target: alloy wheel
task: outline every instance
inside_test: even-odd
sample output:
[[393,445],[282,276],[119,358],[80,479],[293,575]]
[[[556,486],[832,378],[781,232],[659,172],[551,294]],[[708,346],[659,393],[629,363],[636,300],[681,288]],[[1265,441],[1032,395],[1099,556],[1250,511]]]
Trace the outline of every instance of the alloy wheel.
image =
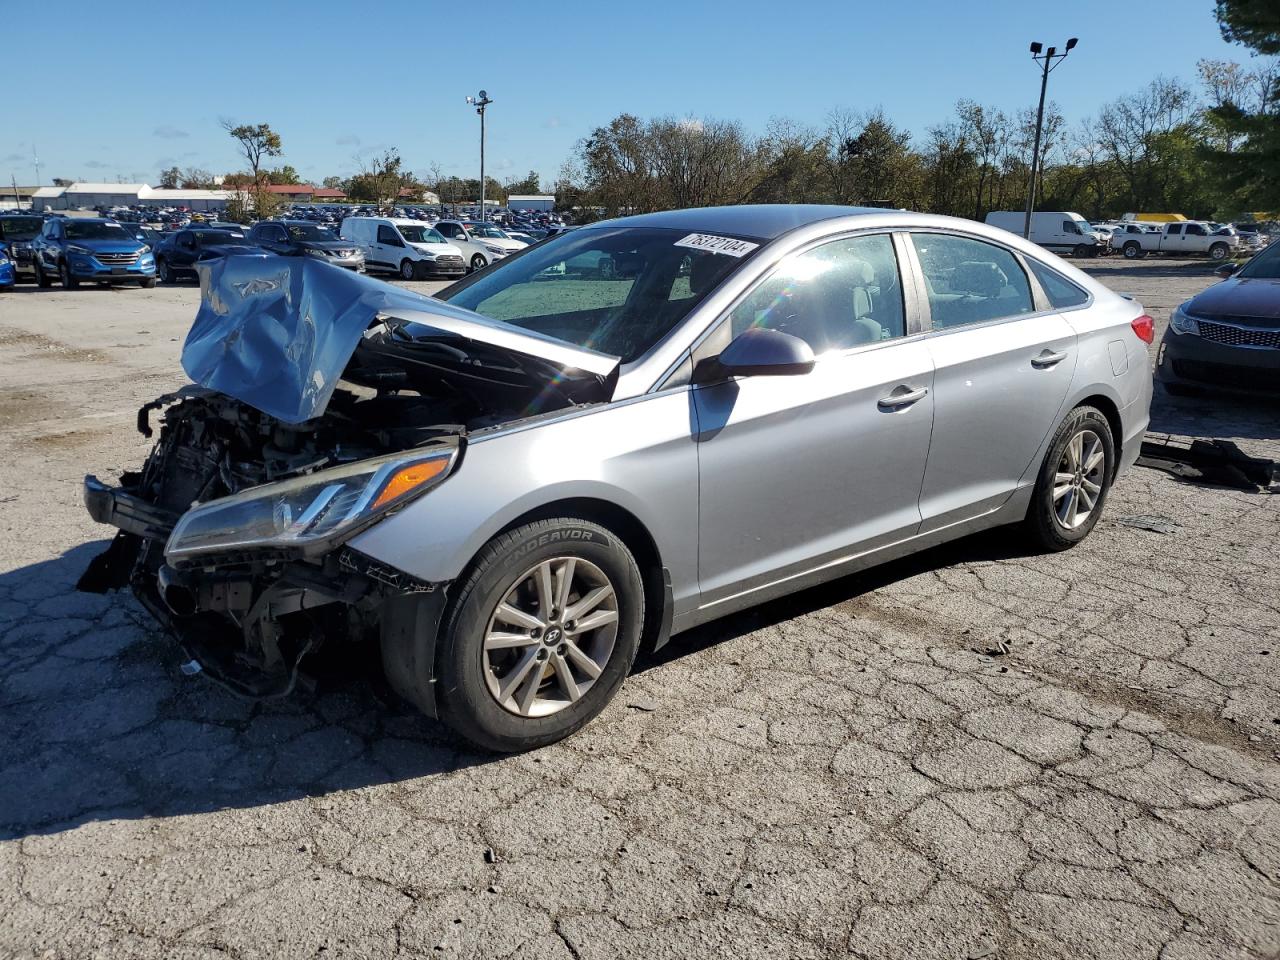
[[559,712],[581,699],[600,677],[614,652],[619,620],[617,592],[607,576],[598,566],[581,557],[558,557],[542,561],[519,576],[508,588],[489,617],[482,645],[484,679],[491,695],[503,709],[523,717],[543,717]]
[[1054,514],[1057,521],[1064,529],[1073,530],[1085,523],[1092,514],[1102,494],[1107,469],[1105,448],[1100,438],[1093,430],[1084,429],[1071,436],[1064,450],[1054,478],[1053,493]]

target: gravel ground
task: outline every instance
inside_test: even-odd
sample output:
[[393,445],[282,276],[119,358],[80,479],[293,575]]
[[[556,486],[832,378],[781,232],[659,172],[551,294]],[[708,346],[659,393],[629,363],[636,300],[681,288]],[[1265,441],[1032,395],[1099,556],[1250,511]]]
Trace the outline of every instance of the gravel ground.
[[[179,653],[129,598],[75,594],[71,584],[106,538],[79,505],[79,478],[138,465],[147,446],[132,428],[137,405],[182,382],[177,355],[197,299],[195,289],[0,293],[0,908],[0,957],[526,957],[544,960],[618,957],[1134,958],[1239,960],[1280,954],[1280,592],[1275,583],[1280,497],[1193,485],[1144,468],[1122,477],[1092,538],[1065,555],[1025,556],[998,535],[964,541],[681,635],[657,658],[641,663],[612,706],[580,736],[531,755],[496,759],[467,752],[350,663],[345,679],[267,706],[249,706],[178,670]],[[1280,458],[1280,407],[1213,399],[1172,402],[1158,395],[1153,429],[1174,436],[1230,436],[1254,454]],[[1108,285],[1141,298],[1163,327],[1171,307],[1211,282],[1205,265],[1153,260],[1089,264]],[[1125,519],[1156,518],[1162,533],[1126,524]]]

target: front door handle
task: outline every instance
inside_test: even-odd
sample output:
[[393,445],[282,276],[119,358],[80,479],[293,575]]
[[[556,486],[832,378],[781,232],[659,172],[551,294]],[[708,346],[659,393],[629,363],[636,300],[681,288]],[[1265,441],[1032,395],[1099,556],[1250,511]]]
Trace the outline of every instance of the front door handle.
[[895,392],[879,399],[878,406],[883,410],[893,410],[902,408],[915,403],[927,396],[928,388],[924,387],[913,390],[905,387],[896,388],[907,392]]
[[1059,363],[1067,357],[1067,352],[1050,352],[1046,351],[1033,358],[1031,361],[1032,366],[1038,369],[1047,369]]

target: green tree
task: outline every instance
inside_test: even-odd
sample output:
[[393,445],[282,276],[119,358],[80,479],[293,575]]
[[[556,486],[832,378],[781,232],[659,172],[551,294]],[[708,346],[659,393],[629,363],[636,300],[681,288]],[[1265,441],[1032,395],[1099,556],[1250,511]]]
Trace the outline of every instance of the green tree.
[[298,185],[304,183],[295,168],[287,164],[277,168],[271,168],[264,171],[264,175],[269,183],[275,185]]
[[164,189],[173,189],[178,188],[182,178],[182,173],[178,167],[174,166],[161,172],[159,186]]
[[[1209,124],[1228,145],[1217,149],[1210,147],[1203,150],[1210,167],[1218,176],[1229,197],[1227,204],[1237,208],[1271,212],[1280,211],[1280,78],[1271,70],[1260,102],[1251,106],[1238,101],[1238,94],[1231,92],[1218,104],[1208,111]],[[1280,5],[1273,0],[1218,0],[1215,13],[1225,40],[1248,46],[1257,54],[1268,56],[1280,55]]]
[[256,214],[261,219],[265,219],[273,214],[280,205],[279,198],[266,189],[269,183],[262,166],[264,158],[281,156],[283,150],[281,137],[267,123],[251,124],[237,124],[229,120],[222,120],[222,126],[239,145],[249,167],[251,182],[248,187],[252,195]]

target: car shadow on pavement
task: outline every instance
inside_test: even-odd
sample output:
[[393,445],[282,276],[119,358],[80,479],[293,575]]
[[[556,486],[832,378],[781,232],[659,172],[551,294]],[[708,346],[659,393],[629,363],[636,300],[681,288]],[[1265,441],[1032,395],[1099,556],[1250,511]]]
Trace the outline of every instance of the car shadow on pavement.
[[1280,397],[1243,395],[1209,390],[1187,396],[1173,396],[1157,384],[1152,400],[1149,433],[1193,437],[1266,440],[1280,440]]
[[1199,260],[1191,262],[1183,260],[1167,264],[1153,264],[1146,258],[1135,261],[1127,261],[1124,265],[1116,264],[1114,258],[1105,265],[1076,264],[1082,271],[1100,281],[1105,281],[1112,278],[1130,276],[1144,278],[1193,278],[1199,276],[1213,276],[1213,272],[1221,261]]
[[443,727],[396,698],[380,679],[377,650],[358,646],[321,664],[321,681],[314,690],[298,690],[285,699],[264,703],[243,701],[200,677],[187,677],[177,668],[184,659],[180,647],[126,594],[98,595],[75,592],[74,583],[103,541],[75,547],[58,558],[0,574],[0,795],[0,840],[64,831],[91,820],[141,819],[274,804],[294,799],[448,773],[488,762],[495,757],[468,750]]

